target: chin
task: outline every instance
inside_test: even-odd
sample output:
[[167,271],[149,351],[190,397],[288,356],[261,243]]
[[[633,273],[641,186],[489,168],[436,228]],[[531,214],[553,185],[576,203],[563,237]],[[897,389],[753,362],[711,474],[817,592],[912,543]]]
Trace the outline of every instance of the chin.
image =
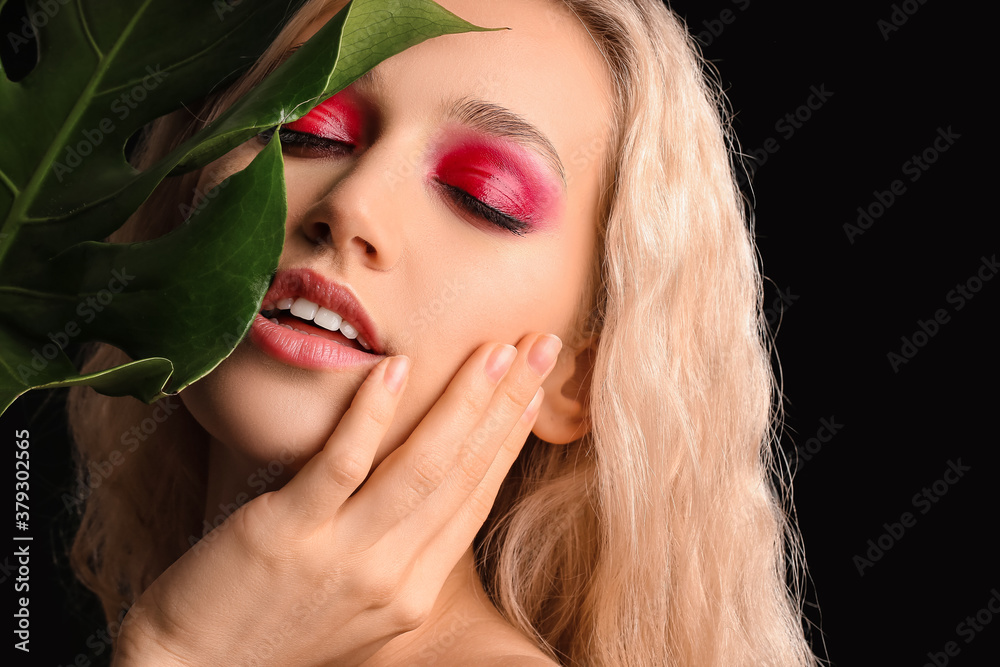
[[267,357],[245,342],[208,375],[181,392],[180,397],[188,410],[210,436],[240,456],[255,464],[265,464],[277,460],[287,461],[290,454],[295,460],[291,467],[296,470],[322,449],[364,380],[367,373],[307,371],[290,367]]

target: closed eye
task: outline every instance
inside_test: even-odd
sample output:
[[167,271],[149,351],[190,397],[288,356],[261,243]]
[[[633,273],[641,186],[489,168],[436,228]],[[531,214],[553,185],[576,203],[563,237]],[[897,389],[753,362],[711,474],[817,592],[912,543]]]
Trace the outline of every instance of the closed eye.
[[[322,137],[312,134],[287,129],[282,126],[278,133],[283,153],[296,157],[309,158],[321,158],[348,155],[353,152],[354,145],[349,143]],[[260,133],[258,137],[263,144],[269,143],[275,132],[275,127]]]
[[486,204],[458,187],[439,181],[438,182],[458,204],[475,215],[486,220],[495,225],[519,236],[524,236],[530,227],[527,223],[502,212]]

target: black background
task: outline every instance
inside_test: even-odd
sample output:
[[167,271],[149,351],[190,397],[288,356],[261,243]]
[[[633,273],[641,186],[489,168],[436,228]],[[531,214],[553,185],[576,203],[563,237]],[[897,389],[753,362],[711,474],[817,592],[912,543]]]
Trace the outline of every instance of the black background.
[[[1000,619],[986,608],[992,595],[1000,605],[996,539],[995,407],[997,362],[995,326],[1000,280],[969,284],[998,252],[994,195],[995,162],[986,156],[994,135],[972,112],[993,105],[994,73],[985,67],[993,17],[986,10],[942,2],[807,3],[719,0],[673,3],[721,75],[735,114],[734,126],[754,177],[745,189],[753,204],[771,315],[781,314],[777,341],[787,414],[783,448],[798,465],[794,493],[811,577],[806,612],[814,625],[813,648],[836,665],[996,665]],[[95,602],[73,582],[61,554],[73,521],[60,500],[72,480],[60,391],[21,398],[3,419],[1,433],[9,442],[15,428],[30,428],[32,465],[31,659],[18,664],[66,665],[81,653],[94,660],[95,633],[102,627]],[[843,225],[857,223],[859,207],[870,209],[897,179],[906,188],[860,233],[850,238]],[[915,181],[903,164],[933,146],[940,129],[958,136]],[[921,343],[912,357],[894,368],[887,355],[902,354],[904,338]],[[941,309],[948,315],[932,336],[913,335]],[[13,573],[0,568],[0,593],[14,605]],[[979,290],[961,306],[948,295],[960,285]],[[915,518],[900,537],[885,536],[907,511]],[[972,635],[958,625],[978,613],[984,625]],[[945,483],[945,471],[958,462],[969,470]],[[830,93],[822,104],[813,96],[813,88]],[[798,128],[781,120],[799,113]],[[879,557],[859,570],[858,558]],[[926,488],[935,500],[915,500]]]

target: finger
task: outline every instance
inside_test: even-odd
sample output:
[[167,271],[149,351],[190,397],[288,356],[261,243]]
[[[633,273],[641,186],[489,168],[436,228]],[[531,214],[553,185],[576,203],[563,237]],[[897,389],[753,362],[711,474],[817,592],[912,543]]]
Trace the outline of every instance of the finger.
[[373,534],[381,535],[415,509],[440,483],[451,466],[461,443],[475,427],[499,382],[516,356],[517,348],[490,342],[479,347],[456,373],[443,394],[402,445],[386,457],[346,511],[352,515],[356,510],[358,522]]
[[438,505],[442,510],[450,506],[452,515],[480,485],[496,461],[498,454],[518,428],[527,409],[538,407],[540,386],[554,365],[561,343],[557,337],[540,335],[523,342],[519,355],[492,398],[485,414],[460,449],[455,464],[430,502],[429,512],[436,513]]
[[368,476],[377,450],[391,423],[408,378],[410,363],[407,357],[401,355],[384,359],[370,373],[322,450],[318,453],[281,489],[275,492],[276,511],[284,511],[292,522],[298,520],[300,527],[316,526],[328,520]]
[[[513,446],[519,451],[531,429],[523,430],[525,416],[529,407],[537,414],[544,393],[540,386],[554,364],[561,342],[557,337],[539,336],[527,342],[530,346],[526,353],[521,354],[497,390],[487,412],[460,452],[456,462],[436,493],[426,501],[425,517],[421,516],[427,529],[427,517],[448,517],[447,521],[440,524],[442,529],[456,519],[456,513],[471,502],[475,508],[489,510],[503,477],[494,475],[490,480],[496,482],[496,488],[482,490],[488,473],[495,468],[498,458],[502,466],[507,457],[499,455],[506,447],[508,457]],[[510,459],[503,472],[504,476],[515,459]],[[477,498],[470,501],[470,496],[475,493]]]
[[[502,483],[519,455],[537,419],[544,397],[544,389],[539,387],[535,395],[504,442],[492,465],[480,484],[467,498],[452,518],[429,541],[418,562],[415,580],[420,581],[425,595],[438,591],[453,567],[472,542],[489,515]],[[451,565],[445,572],[439,565],[443,563]]]
[[[554,364],[561,342],[555,335],[529,334],[520,341],[508,372],[489,365],[489,361],[497,361],[494,349],[475,354],[459,372],[442,396],[404,444],[390,456],[395,458],[388,467],[382,466],[372,476],[381,475],[379,483],[392,490],[393,506],[379,508],[380,530],[385,531],[400,521],[414,519],[414,529],[423,539],[440,529],[483,478],[495,459],[497,453]],[[428,497],[438,492],[441,486],[447,499],[436,504],[433,512],[417,511]]]

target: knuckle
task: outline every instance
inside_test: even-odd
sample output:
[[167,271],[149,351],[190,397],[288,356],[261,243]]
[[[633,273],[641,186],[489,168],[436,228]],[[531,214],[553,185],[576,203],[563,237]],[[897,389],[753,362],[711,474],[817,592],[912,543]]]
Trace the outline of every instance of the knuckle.
[[430,618],[431,608],[424,600],[412,595],[399,595],[393,607],[393,617],[395,624],[404,631],[413,631],[420,627]]
[[270,502],[271,496],[266,494],[259,497],[256,502],[245,505],[238,509],[231,517],[234,527],[243,538],[254,543],[263,540],[271,532],[276,522],[275,513]]
[[464,448],[459,454],[455,467],[465,481],[478,485],[485,472],[493,463],[495,453],[489,448],[474,444]]
[[505,413],[515,413],[519,408],[522,412],[526,408],[532,397],[534,392],[525,399],[523,395],[523,388],[516,386],[508,386],[501,388],[500,403]]
[[393,415],[393,410],[391,404],[385,401],[379,401],[367,407],[366,414],[369,421],[377,429],[381,431],[387,430],[391,423]]
[[480,396],[474,391],[471,390],[460,393],[455,410],[457,421],[467,420],[473,418],[480,413],[482,409]]
[[241,542],[245,550],[260,560],[274,564],[287,563],[295,560],[297,551],[292,536],[282,529],[282,523],[277,515],[272,501],[274,496],[270,493],[260,496],[252,502],[239,508],[230,518],[235,537]]
[[446,470],[438,457],[427,453],[421,453],[417,457],[411,470],[410,485],[413,490],[422,497],[426,497],[441,484],[445,477]]
[[334,484],[344,488],[356,488],[365,480],[370,469],[369,463],[355,451],[346,451],[330,458],[324,467],[325,472],[330,481]]
[[379,574],[371,573],[365,582],[363,588],[364,597],[371,609],[387,609],[394,603],[398,595],[399,578],[392,572],[383,572]]
[[481,490],[476,490],[468,497],[468,511],[479,525],[485,522],[493,508],[494,498],[491,494]]

